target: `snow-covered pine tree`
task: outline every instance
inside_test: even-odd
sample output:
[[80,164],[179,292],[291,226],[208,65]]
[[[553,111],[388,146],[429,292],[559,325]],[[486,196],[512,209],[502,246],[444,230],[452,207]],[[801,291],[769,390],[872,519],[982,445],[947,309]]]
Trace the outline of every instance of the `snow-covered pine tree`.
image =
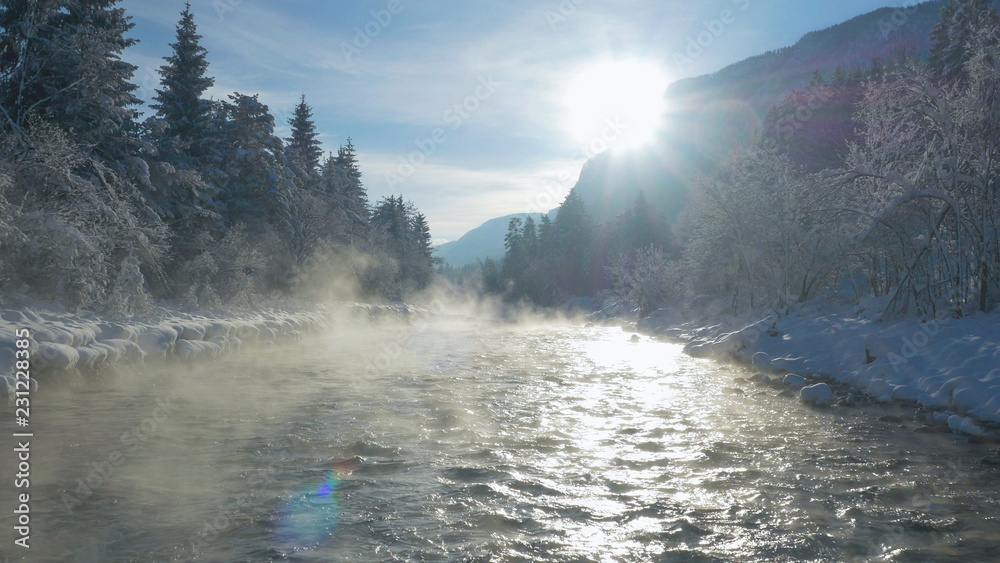
[[198,34],[190,3],[186,3],[176,30],[176,41],[171,44],[172,54],[164,59],[167,63],[158,70],[161,77],[161,88],[156,90],[152,107],[156,112],[157,117],[164,122],[163,137],[159,143],[162,157],[174,164],[186,168],[193,168],[190,158],[197,159],[205,154],[205,136],[212,110],[212,102],[202,97],[206,90],[214,84],[214,78],[205,75],[208,69],[207,50],[199,44],[202,36]]
[[392,297],[425,288],[431,281],[434,263],[430,232],[425,216],[417,211],[412,202],[405,202],[402,196],[397,197],[391,195],[380,200],[373,211],[371,223],[375,230],[376,254],[392,263],[390,268],[379,264],[380,278],[369,278],[368,286],[369,290],[378,292],[387,297]]
[[429,286],[433,277],[435,261],[433,257],[433,248],[430,230],[425,215],[416,211],[412,217],[411,223],[413,252],[409,256],[410,273],[418,289],[423,289]]
[[362,175],[358,162],[357,153],[351,139],[348,137],[346,145],[340,147],[334,162],[335,168],[339,171],[341,182],[340,188],[343,205],[351,217],[362,223],[367,222],[370,217],[369,203],[366,190],[362,182]]
[[286,139],[286,153],[290,163],[302,177],[303,186],[307,188],[314,188],[319,180],[319,168],[322,151],[313,117],[312,107],[307,104],[304,93],[288,123],[291,127],[291,137]]
[[931,31],[931,52],[929,63],[939,79],[947,82],[965,78],[963,67],[969,59],[969,48],[976,31],[999,21],[993,0],[951,0],[941,8],[941,20]]
[[552,224],[554,244],[557,287],[567,295],[583,296],[589,294],[593,244],[595,236],[595,227],[593,219],[587,211],[583,200],[576,189],[572,189],[561,206]]
[[516,291],[516,282],[519,274],[526,265],[528,258],[524,250],[523,237],[523,219],[520,217],[513,217],[508,222],[508,227],[504,239],[505,254],[501,263],[500,274],[501,278],[505,283],[514,282]]
[[267,105],[262,103],[257,95],[251,96],[235,93],[220,105],[217,118],[219,151],[215,157],[222,172],[225,176],[224,187],[220,196],[224,201],[229,225],[247,221],[257,227],[263,227],[262,222],[272,222],[281,218],[282,212],[288,209],[287,195],[292,187],[292,176],[286,165],[283,143],[274,133],[275,121]]
[[135,26],[123,8],[116,8],[118,0],[43,0],[32,2],[0,0],[0,81],[0,102],[9,115],[5,125],[15,129],[26,128],[32,115],[41,116],[68,131],[75,142],[119,170],[139,146],[135,135],[138,100],[134,94],[138,87],[131,82],[136,66],[121,60],[122,51],[138,42],[124,35]]
[[15,254],[35,258],[15,265],[19,285],[24,284],[33,296],[58,300],[75,309],[103,307],[111,278],[131,255],[147,280],[162,281],[161,261],[167,230],[147,205],[137,184],[149,184],[149,168],[138,156],[140,143],[136,133],[136,86],[130,82],[136,67],[121,60],[122,51],[137,42],[124,36],[133,27],[129,17],[113,0],[41,0],[30,2],[0,0],[0,101],[5,113],[0,123],[20,141],[2,144],[3,158],[15,163],[16,175],[9,193],[17,199],[20,211],[16,226],[23,235]]

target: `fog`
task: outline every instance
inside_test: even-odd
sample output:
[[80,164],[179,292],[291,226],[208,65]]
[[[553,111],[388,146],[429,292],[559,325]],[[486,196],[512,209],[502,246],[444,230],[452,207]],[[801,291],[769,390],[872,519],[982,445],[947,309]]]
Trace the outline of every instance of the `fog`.
[[[300,343],[245,345],[241,351],[216,361],[172,362],[106,370],[101,376],[67,375],[33,395],[31,497],[33,549],[31,561],[72,557],[95,561],[121,547],[126,552],[173,538],[179,553],[228,549],[227,535],[267,513],[279,528],[296,519],[281,516],[291,491],[349,475],[367,455],[393,454],[392,447],[382,445],[381,435],[400,435],[398,413],[375,407],[391,388],[422,385],[419,373],[454,373],[482,360],[481,329],[496,326],[524,328],[568,322],[564,317],[543,316],[498,302],[473,299],[449,286],[438,286],[414,298],[409,314],[369,316],[369,308],[339,307],[328,331],[306,335]],[[350,419],[340,419],[333,435],[316,436],[330,430],[330,418],[346,407],[352,412]],[[3,505],[0,522],[7,530],[14,524],[12,506]],[[5,475],[15,474],[14,458],[4,456],[0,469]],[[3,503],[16,499],[10,482],[4,481]],[[322,511],[312,528],[328,531],[322,519],[335,517]],[[470,414],[453,409],[441,416],[467,418]],[[287,550],[308,539],[287,537]],[[16,431],[5,416],[2,431]],[[346,283],[336,293],[343,300]]]

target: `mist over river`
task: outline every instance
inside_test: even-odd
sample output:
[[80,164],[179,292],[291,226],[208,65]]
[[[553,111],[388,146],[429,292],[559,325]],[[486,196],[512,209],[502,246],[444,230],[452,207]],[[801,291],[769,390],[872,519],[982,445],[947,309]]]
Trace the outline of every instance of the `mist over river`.
[[[984,462],[995,446],[973,445],[952,434],[913,434],[912,411],[897,406],[815,409],[771,390],[734,383],[741,370],[682,355],[680,346],[643,337],[634,344],[621,329],[564,325],[515,326],[444,317],[428,324],[373,325],[309,338],[300,343],[247,351],[213,363],[175,364],[72,387],[43,389],[32,398],[31,550],[0,546],[3,561],[548,561],[557,562],[732,561],[993,561],[1000,541],[1000,470]],[[0,504],[4,538],[14,524],[12,484],[5,476]],[[3,476],[17,473],[11,455],[0,460]],[[8,441],[15,428],[6,416],[0,425]]]

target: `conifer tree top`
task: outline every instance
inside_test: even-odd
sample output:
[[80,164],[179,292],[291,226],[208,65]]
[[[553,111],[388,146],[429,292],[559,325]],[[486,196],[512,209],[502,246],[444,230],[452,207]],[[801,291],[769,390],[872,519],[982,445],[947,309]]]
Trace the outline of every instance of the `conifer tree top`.
[[292,116],[288,121],[292,131],[290,137],[286,139],[289,155],[295,161],[309,174],[317,173],[322,155],[322,151],[313,117],[312,108],[306,101],[306,96],[303,94]]
[[202,36],[198,34],[190,4],[187,2],[176,29],[176,41],[171,44],[173,54],[163,58],[167,63],[158,70],[162,80],[162,89],[158,89],[154,99],[157,103],[150,106],[171,125],[183,130],[185,125],[191,125],[208,114],[209,108],[201,98],[205,91],[214,84],[214,78],[205,76],[208,68],[207,50],[199,44]]

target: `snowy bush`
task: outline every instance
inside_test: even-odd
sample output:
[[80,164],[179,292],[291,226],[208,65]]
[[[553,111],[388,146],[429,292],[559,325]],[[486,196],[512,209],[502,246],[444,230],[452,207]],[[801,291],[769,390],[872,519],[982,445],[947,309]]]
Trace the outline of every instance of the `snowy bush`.
[[132,256],[128,256],[121,264],[121,268],[116,277],[107,299],[105,310],[114,317],[124,318],[136,313],[148,312],[150,305],[149,297],[145,289],[145,280],[141,272],[138,260]]
[[614,293],[617,298],[638,306],[642,317],[647,316],[660,306],[680,297],[677,293],[679,274],[674,264],[667,260],[662,251],[651,246],[633,251],[622,252],[610,269],[614,282]]
[[7,134],[0,144],[0,159],[8,163],[6,201],[16,203],[20,212],[3,220],[10,221],[5,230],[21,234],[7,241],[4,254],[19,283],[26,284],[36,297],[61,301],[73,310],[100,308],[105,304],[108,292],[126,257],[133,256],[140,268],[155,276],[161,275],[161,263],[166,235],[165,227],[142,206],[136,187],[120,175],[98,161],[84,155],[59,128],[40,121],[34,123],[26,137]]
[[697,294],[711,294],[727,298],[734,313],[769,306],[781,310],[807,299],[829,285],[839,267],[839,256],[842,239],[839,229],[823,220],[824,212],[816,178],[806,175],[786,157],[769,149],[756,147],[734,154],[713,177],[705,178],[694,185],[694,206],[685,219],[689,238],[683,261],[686,279]]
[[240,306],[252,306],[267,265],[267,248],[251,238],[244,226],[237,226],[229,231],[221,240],[215,242],[206,234],[201,235],[201,253],[181,265],[177,278],[184,284],[180,291],[189,305],[208,309],[215,308],[224,303]]
[[58,213],[35,211],[22,215],[21,230],[28,240],[17,246],[12,254],[21,280],[29,286],[35,294],[42,297],[61,300],[71,310],[90,308],[104,302],[106,290],[109,282],[108,255],[113,249],[112,240],[97,233],[89,232],[70,217]]
[[[10,249],[16,244],[24,241],[24,235],[15,225],[17,221],[18,211],[8,203],[4,194],[9,191],[13,183],[10,174],[6,169],[5,162],[0,161],[0,287],[12,287],[14,275],[8,256],[12,256]],[[2,292],[0,292],[0,301],[3,297]]]
[[884,80],[872,83],[866,91],[859,117],[864,129],[864,142],[853,148],[841,177],[845,199],[844,213],[851,215],[858,241],[856,266],[871,280],[873,294],[889,298],[885,316],[906,314],[935,315],[947,311],[960,314],[993,309],[1000,285],[1000,209],[995,186],[1000,150],[995,140],[1000,132],[1000,100],[995,99],[1000,88],[1000,68],[995,45],[998,29],[992,29],[968,46],[972,55],[966,66],[968,81],[940,84],[930,72],[916,64]]

